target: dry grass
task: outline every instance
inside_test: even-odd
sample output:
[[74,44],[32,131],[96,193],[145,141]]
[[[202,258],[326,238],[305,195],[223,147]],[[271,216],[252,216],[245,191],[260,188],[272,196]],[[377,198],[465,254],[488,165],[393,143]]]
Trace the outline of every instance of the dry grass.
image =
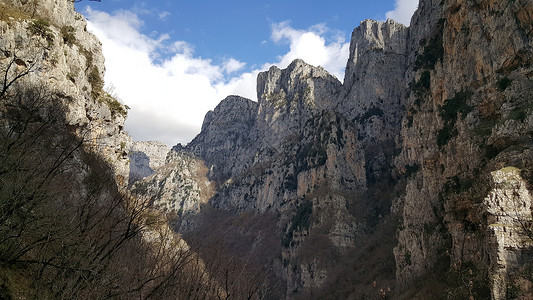
[[8,23],[14,19],[15,20],[26,20],[31,19],[30,15],[16,8],[0,3],[0,20],[3,21],[8,22]]

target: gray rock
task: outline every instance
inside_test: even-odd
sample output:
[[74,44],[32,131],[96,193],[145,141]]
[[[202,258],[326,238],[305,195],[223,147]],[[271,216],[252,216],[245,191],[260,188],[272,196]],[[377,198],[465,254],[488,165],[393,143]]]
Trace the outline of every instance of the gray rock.
[[129,185],[141,179],[151,175],[160,167],[165,164],[166,158],[170,149],[165,143],[154,141],[142,141],[140,142],[134,142],[129,150],[128,155],[130,159],[129,180]]
[[[0,48],[8,55],[0,61],[3,67],[13,59],[14,55],[33,71],[29,75],[23,78],[24,84],[44,85],[57,95],[65,109],[66,124],[86,141],[85,146],[101,154],[113,167],[119,184],[124,188],[127,184],[129,170],[127,152],[131,139],[123,129],[127,108],[102,90],[105,67],[100,41],[86,29],[87,22],[79,13],[75,12],[73,2],[66,0],[57,1],[51,0],[30,2],[15,0],[1,0],[4,5],[9,6],[22,12],[22,18],[13,18],[6,21],[0,21]],[[47,36],[36,34],[29,30],[33,24],[34,18],[47,20]],[[71,33],[67,40],[65,32]]]

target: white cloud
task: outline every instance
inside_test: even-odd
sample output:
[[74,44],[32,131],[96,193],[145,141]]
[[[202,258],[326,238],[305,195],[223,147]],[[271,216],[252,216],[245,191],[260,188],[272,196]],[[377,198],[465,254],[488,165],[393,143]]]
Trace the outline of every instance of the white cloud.
[[164,11],[160,13],[159,12],[158,16],[161,20],[165,20],[167,17],[171,15],[171,13],[167,11]]
[[[154,40],[138,32],[142,23],[136,15],[130,12],[120,11],[112,15],[100,11],[88,10],[87,14],[89,18],[88,28],[101,40],[106,61],[105,83],[113,84],[116,94],[131,108],[126,123],[126,130],[137,140],[160,140],[170,145],[188,142],[199,132],[205,113],[213,108],[229,94],[239,94],[256,99],[255,93],[238,89],[248,84],[255,87],[255,81],[244,74],[224,83],[224,72],[234,72],[244,65],[235,59],[228,59],[224,66],[216,66],[211,60],[195,57],[193,47],[182,40],[167,45],[168,35],[162,35]],[[171,52],[172,56],[157,63],[155,59],[159,57],[159,52]]]
[[223,68],[226,73],[229,74],[236,72],[240,70],[245,67],[246,63],[242,62],[239,61],[233,58],[229,58],[231,59],[226,59],[223,64]]
[[307,30],[298,30],[291,27],[288,22],[283,22],[272,25],[272,33],[271,37],[274,42],[279,43],[283,41],[288,40],[290,44],[290,51],[284,55],[279,57],[279,67],[283,68],[289,65],[295,58],[300,58],[310,64],[317,66],[321,66],[342,81],[344,77],[344,71],[349,55],[349,43],[344,41],[340,36],[328,44],[323,36],[329,31],[323,24],[316,25]]
[[[101,40],[106,63],[105,84],[112,84],[117,95],[131,108],[126,123],[126,129],[135,140],[159,140],[171,145],[188,143],[199,132],[206,112],[213,109],[226,96],[234,94],[256,100],[256,79],[259,72],[266,69],[274,63],[265,63],[260,69],[242,72],[247,63],[241,62],[234,58],[227,58],[217,65],[211,60],[195,56],[193,46],[184,41],[171,42],[169,35],[163,34],[152,38],[140,33],[143,22],[133,13],[126,11],[119,11],[112,14],[88,9],[88,28]],[[338,38],[328,43],[323,36],[328,30],[324,25],[315,26],[307,30],[296,30],[285,22],[273,25],[271,39],[278,43],[286,41],[290,44],[290,50],[286,55],[280,56],[275,64],[284,69],[293,59],[301,58],[313,65],[320,65],[339,78],[343,78],[343,72],[348,56],[349,44]]]
[[410,24],[410,20],[414,12],[418,6],[419,0],[396,0],[395,9],[386,13],[386,18],[393,19],[407,26],[411,25]]

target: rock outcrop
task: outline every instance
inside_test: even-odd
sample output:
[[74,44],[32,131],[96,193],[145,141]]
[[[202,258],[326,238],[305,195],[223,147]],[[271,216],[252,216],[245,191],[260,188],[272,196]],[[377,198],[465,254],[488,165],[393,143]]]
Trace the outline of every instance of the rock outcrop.
[[[273,67],[257,76],[258,103],[232,95],[206,115],[202,131],[188,146],[174,146],[174,158],[205,163],[207,177],[197,182],[198,194],[210,195],[209,204],[213,207],[235,213],[276,213],[282,246],[279,262],[274,263],[285,284],[287,296],[300,295],[314,297],[387,296],[432,298],[445,294],[460,298],[491,298],[520,297],[530,292],[526,266],[531,266],[531,209],[533,110],[532,102],[533,6],[527,0],[503,1],[422,0],[408,28],[391,20],[380,22],[365,20],[353,32],[344,85],[322,69],[297,60],[283,70]],[[151,186],[165,186],[169,176],[156,171]],[[155,193],[158,203],[166,203],[175,196],[164,189]],[[186,204],[188,195],[180,194],[176,201]],[[181,168],[179,163],[168,159],[167,164]],[[387,284],[380,292],[377,284]],[[181,211],[176,205],[166,208]],[[180,185],[167,189],[184,189]]]
[[162,211],[176,211],[180,217],[190,214],[199,213],[201,204],[207,203],[213,194],[213,185],[207,178],[207,169],[202,161],[187,153],[179,152],[175,152],[168,155],[166,164],[157,169],[156,173],[135,183],[130,190],[139,198],[143,198]]
[[[256,120],[258,105],[257,103],[248,99],[237,96],[230,96],[220,102],[214,110],[207,113],[203,123],[201,133],[192,141],[187,145],[186,149],[200,157],[204,158],[209,169],[209,176],[217,181],[222,182],[242,172],[255,154],[258,147]],[[178,151],[184,148],[180,145],[176,145],[173,150]]]
[[531,171],[531,134],[533,126],[531,122],[531,27],[525,24],[531,21],[531,3],[520,1],[511,4],[504,1],[473,3],[466,1],[454,1],[439,3],[424,0],[413,18],[409,45],[419,45],[417,51],[410,51],[408,76],[410,93],[405,102],[407,116],[402,121],[400,152],[395,161],[399,172],[409,175],[405,194],[401,201],[403,225],[400,230],[396,249],[397,277],[402,284],[409,284],[417,277],[434,271],[439,262],[450,260],[451,274],[462,274],[469,265],[469,276],[459,275],[460,279],[471,281],[474,287],[461,292],[476,297],[487,297],[491,290],[493,299],[502,299],[502,294],[494,293],[494,286],[489,288],[488,279],[495,276],[489,268],[485,251],[491,247],[484,234],[487,225],[481,204],[489,192],[492,171],[512,166]]
[[285,70],[281,70],[274,66],[267,71],[259,74],[257,81],[257,90],[259,102],[258,121],[258,126],[264,146],[277,148],[287,135],[298,134],[305,128],[305,122],[314,115],[334,106],[336,102],[336,96],[341,85],[339,81],[320,67],[313,67],[300,60],[294,60]]
[[406,70],[408,28],[392,20],[381,22],[370,20],[365,20],[353,31],[350,46],[350,54],[345,73],[345,79],[337,110],[351,120],[361,125],[363,142],[367,145],[387,140],[394,140],[399,132],[403,101],[406,91],[406,84],[404,74]]
[[[102,154],[114,167],[118,182],[123,186],[127,185],[129,169],[127,154],[131,138],[122,130],[127,113],[126,107],[103,90],[104,59],[98,39],[86,30],[86,20],[78,13],[74,11],[73,1],[57,1],[49,0],[32,2],[13,0],[2,0],[0,4],[2,11],[0,18],[0,48],[2,52],[0,63],[11,78],[15,78],[16,74],[28,73],[20,78],[26,85],[45,86],[60,98],[64,108],[67,125],[86,141],[87,146]],[[8,68],[12,61],[17,63]]]
[[144,141],[140,142],[133,142],[128,152],[128,156],[130,160],[129,177],[129,185],[141,179],[151,175],[160,167],[165,164],[166,157],[170,149],[167,145],[161,142],[153,141]]
[[532,293],[533,289],[518,277],[510,277],[509,274],[516,273],[517,269],[531,264],[533,257],[531,256],[533,244],[532,233],[530,225],[531,219],[531,208],[533,204],[533,198],[528,189],[527,184],[521,176],[519,168],[507,167],[492,172],[492,189],[484,200],[483,205],[486,211],[488,232],[487,242],[490,259],[491,293],[494,299],[505,299],[509,293],[506,288],[511,287],[518,290],[517,296],[524,296]]

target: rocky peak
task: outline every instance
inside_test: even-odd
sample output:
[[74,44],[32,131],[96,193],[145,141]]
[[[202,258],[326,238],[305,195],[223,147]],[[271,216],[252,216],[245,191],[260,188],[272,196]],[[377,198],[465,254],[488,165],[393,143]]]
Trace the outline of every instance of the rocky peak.
[[408,29],[403,25],[392,20],[384,22],[365,20],[353,31],[350,48],[350,54],[345,73],[345,80],[342,93],[340,98],[338,110],[351,119],[362,125],[364,135],[368,137],[365,142],[374,142],[392,138],[396,135],[399,129],[400,113],[406,86],[404,79],[404,74],[407,68],[406,61],[406,46],[408,34]]
[[326,72],[323,68],[312,66],[297,58],[283,71],[276,67],[271,67],[269,71],[260,73],[257,80],[257,89],[259,102],[258,123],[259,131],[264,133],[263,141],[273,147],[277,147],[284,138],[290,135],[299,133],[304,126],[307,119],[325,109],[334,106],[341,83],[333,76]]
[[[207,113],[204,120],[201,133],[185,147],[189,151],[203,158],[210,171],[208,175],[212,178],[215,177],[219,180],[224,180],[237,172],[242,170],[243,166],[254,153],[253,145],[256,141],[256,132],[255,127],[258,104],[252,100],[237,96],[229,96],[220,102],[214,110]],[[179,150],[179,147],[174,147],[174,150]]]
[[249,99],[240,96],[230,95],[220,102],[213,111],[209,111],[206,115],[202,127],[202,132],[217,129],[217,130],[225,126],[237,126],[234,124],[248,125],[252,125],[256,117],[257,103]]
[[[350,49],[350,54],[351,54],[348,65],[355,64],[358,58],[358,54],[362,54],[369,51],[379,51],[390,52],[402,55],[406,54],[405,53],[406,40],[408,28],[407,27],[391,19],[384,22],[368,19],[361,22],[360,25],[353,30],[352,35]],[[359,53],[358,49],[361,49]]]
[[267,71],[259,74],[257,80],[257,90],[260,108],[271,105],[277,108],[281,108],[284,106],[294,106],[301,102],[313,108],[326,108],[331,106],[331,95],[336,93],[341,84],[337,79],[321,67],[316,67],[308,64],[300,59],[296,59],[285,69],[281,70],[277,67],[273,66]]

